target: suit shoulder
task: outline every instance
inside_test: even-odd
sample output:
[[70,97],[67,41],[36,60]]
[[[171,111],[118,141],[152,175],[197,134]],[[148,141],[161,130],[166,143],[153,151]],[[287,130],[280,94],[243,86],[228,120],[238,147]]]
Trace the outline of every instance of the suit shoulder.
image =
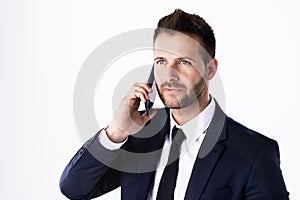
[[228,117],[227,122],[226,130],[227,136],[227,144],[232,147],[235,148],[241,152],[249,153],[251,154],[255,154],[261,150],[265,145],[277,146],[277,142],[274,140],[268,137],[249,128],[237,122],[231,118]]

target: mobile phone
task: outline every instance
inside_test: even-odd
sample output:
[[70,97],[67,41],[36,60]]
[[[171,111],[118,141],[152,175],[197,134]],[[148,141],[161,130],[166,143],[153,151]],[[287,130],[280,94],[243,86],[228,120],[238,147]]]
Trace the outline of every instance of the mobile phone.
[[151,88],[153,92],[149,94],[150,99],[145,102],[145,106],[146,114],[149,115],[150,115],[151,109],[154,103],[154,102],[156,95],[156,86],[154,82],[155,82],[154,73],[154,65],[153,63],[152,67],[147,83]]

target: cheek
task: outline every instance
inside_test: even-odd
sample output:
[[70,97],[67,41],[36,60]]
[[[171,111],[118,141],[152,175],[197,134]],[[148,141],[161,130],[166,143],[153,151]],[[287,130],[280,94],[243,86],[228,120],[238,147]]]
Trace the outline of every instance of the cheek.
[[164,77],[166,77],[166,73],[164,67],[158,66],[156,66],[154,71],[155,79],[156,83],[159,84],[164,82],[164,80],[165,82]]
[[194,70],[195,71],[190,71],[182,74],[182,78],[184,83],[190,88],[194,86],[201,78],[202,77],[200,73],[198,71]]

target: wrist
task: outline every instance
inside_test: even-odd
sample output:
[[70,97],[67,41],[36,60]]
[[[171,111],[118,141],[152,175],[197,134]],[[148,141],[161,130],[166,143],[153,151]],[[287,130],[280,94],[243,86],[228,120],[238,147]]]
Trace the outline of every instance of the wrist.
[[127,135],[120,130],[119,128],[115,128],[111,125],[108,126],[108,127],[104,129],[108,138],[113,142],[116,143],[121,143],[125,141],[127,139],[128,135]]

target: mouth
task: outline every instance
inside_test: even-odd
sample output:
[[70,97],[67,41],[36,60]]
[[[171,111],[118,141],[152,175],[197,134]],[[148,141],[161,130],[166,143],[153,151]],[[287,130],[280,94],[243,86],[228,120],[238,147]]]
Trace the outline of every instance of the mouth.
[[175,94],[183,92],[183,88],[173,88],[167,87],[163,89],[164,92],[168,94]]

